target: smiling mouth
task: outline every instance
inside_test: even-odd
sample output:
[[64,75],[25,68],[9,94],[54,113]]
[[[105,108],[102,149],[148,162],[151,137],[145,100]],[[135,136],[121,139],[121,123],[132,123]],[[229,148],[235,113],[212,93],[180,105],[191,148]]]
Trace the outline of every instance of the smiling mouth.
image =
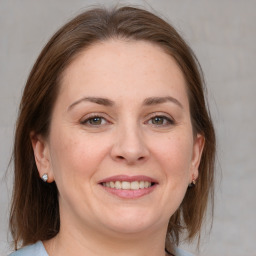
[[115,176],[109,177],[102,180],[98,183],[105,191],[118,197],[124,199],[136,199],[147,195],[153,192],[157,188],[158,182],[158,181],[150,177],[141,175],[134,176],[122,175],[117,175]]
[[102,186],[114,189],[121,190],[137,190],[142,189],[149,188],[155,185],[155,183],[154,182],[144,181],[131,181],[133,182],[125,181],[112,181],[108,182],[102,182],[101,184]]

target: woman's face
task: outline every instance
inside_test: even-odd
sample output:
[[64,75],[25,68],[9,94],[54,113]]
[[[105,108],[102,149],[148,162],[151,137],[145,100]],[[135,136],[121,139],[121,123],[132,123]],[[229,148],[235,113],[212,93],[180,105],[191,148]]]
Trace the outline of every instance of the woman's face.
[[133,233],[161,229],[166,230],[169,218],[177,209],[181,203],[192,177],[197,178],[199,161],[203,145],[203,138],[199,135],[193,136],[190,116],[189,105],[184,77],[176,62],[159,47],[143,41],[127,42],[116,40],[110,40],[96,45],[83,51],[71,64],[65,71],[61,83],[61,89],[53,111],[49,136],[46,141],[39,137],[33,144],[40,176],[47,172],[49,176],[49,181],[55,180],[59,191],[59,199],[61,220],[62,226],[68,225],[93,231],[123,233]]

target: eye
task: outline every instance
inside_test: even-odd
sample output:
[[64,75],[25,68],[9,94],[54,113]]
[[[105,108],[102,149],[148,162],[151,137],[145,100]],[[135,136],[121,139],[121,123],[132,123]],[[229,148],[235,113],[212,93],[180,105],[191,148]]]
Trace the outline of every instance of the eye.
[[164,126],[173,125],[174,123],[174,121],[170,118],[166,116],[160,115],[156,115],[149,119],[148,123],[154,126]]
[[108,122],[104,117],[100,116],[91,116],[81,121],[81,124],[89,126],[101,126],[107,124]]

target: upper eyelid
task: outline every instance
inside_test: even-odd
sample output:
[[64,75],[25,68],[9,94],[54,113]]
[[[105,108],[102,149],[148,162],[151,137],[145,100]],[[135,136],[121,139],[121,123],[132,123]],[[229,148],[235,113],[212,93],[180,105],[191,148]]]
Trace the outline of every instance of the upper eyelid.
[[99,117],[109,120],[107,119],[111,119],[112,118],[108,115],[104,113],[100,112],[94,112],[96,113],[92,112],[94,113],[90,113],[83,116],[80,120],[81,121],[89,119],[95,117]]
[[[98,117],[100,117],[104,119],[108,122],[110,123],[114,121],[112,117],[107,114],[103,112],[93,112],[85,115],[79,120],[81,123],[86,121],[87,120],[91,118]],[[176,121],[173,117],[173,116],[168,113],[159,111],[160,112],[155,112],[148,114],[142,118],[146,121],[143,121],[143,123],[146,122],[151,119],[155,117],[160,116],[169,119],[174,122],[176,122]]]
[[97,117],[104,119],[102,120],[105,120],[106,123],[104,124],[99,124],[98,127],[101,126],[105,126],[112,123],[111,122],[109,119],[109,118],[104,117],[101,113],[100,115],[98,114],[89,114],[91,115],[87,115],[80,119],[79,122],[82,125],[87,125],[93,127],[97,127],[97,125],[92,125],[88,123],[89,120],[94,118],[98,118]]
[[169,114],[165,112],[156,112],[148,114],[145,118],[151,119],[151,118],[159,116],[164,117],[165,117],[174,121],[175,121],[175,120],[172,115]]
[[[172,125],[176,125],[177,123],[175,119],[169,114],[166,114],[165,112],[165,114],[161,112],[162,113],[157,112],[159,113],[153,113],[148,117],[147,118],[145,122],[144,120],[144,124],[146,124],[155,117],[160,117],[165,118],[168,123],[166,124],[159,125],[157,126],[162,127]],[[154,126],[156,125],[152,124],[150,124]]]

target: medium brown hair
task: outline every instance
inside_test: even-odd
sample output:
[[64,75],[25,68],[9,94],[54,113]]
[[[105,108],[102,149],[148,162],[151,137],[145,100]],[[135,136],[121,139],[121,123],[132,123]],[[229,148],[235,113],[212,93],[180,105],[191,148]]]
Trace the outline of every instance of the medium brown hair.
[[195,135],[199,133],[205,137],[205,143],[199,168],[199,177],[195,187],[188,189],[182,204],[170,219],[167,236],[173,244],[178,244],[181,232],[186,230],[188,241],[199,235],[209,199],[213,193],[215,150],[215,133],[205,100],[201,68],[193,52],[172,26],[157,16],[145,10],[131,7],[122,7],[108,10],[103,8],[97,8],[89,10],[76,17],[61,28],[50,40],[42,51],[33,67],[26,84],[20,106],[19,116],[17,121],[13,156],[15,177],[11,211],[10,216],[10,227],[15,244],[19,243],[23,246],[33,243],[39,240],[46,240],[52,238],[59,232],[60,222],[58,199],[58,192],[55,182],[49,184],[42,182],[39,176],[30,139],[31,132],[47,137],[51,120],[51,115],[58,93],[62,73],[75,57],[84,49],[98,42],[111,39],[132,40],[144,40],[160,46],[168,54],[174,58],[181,69],[186,80],[193,130]]

